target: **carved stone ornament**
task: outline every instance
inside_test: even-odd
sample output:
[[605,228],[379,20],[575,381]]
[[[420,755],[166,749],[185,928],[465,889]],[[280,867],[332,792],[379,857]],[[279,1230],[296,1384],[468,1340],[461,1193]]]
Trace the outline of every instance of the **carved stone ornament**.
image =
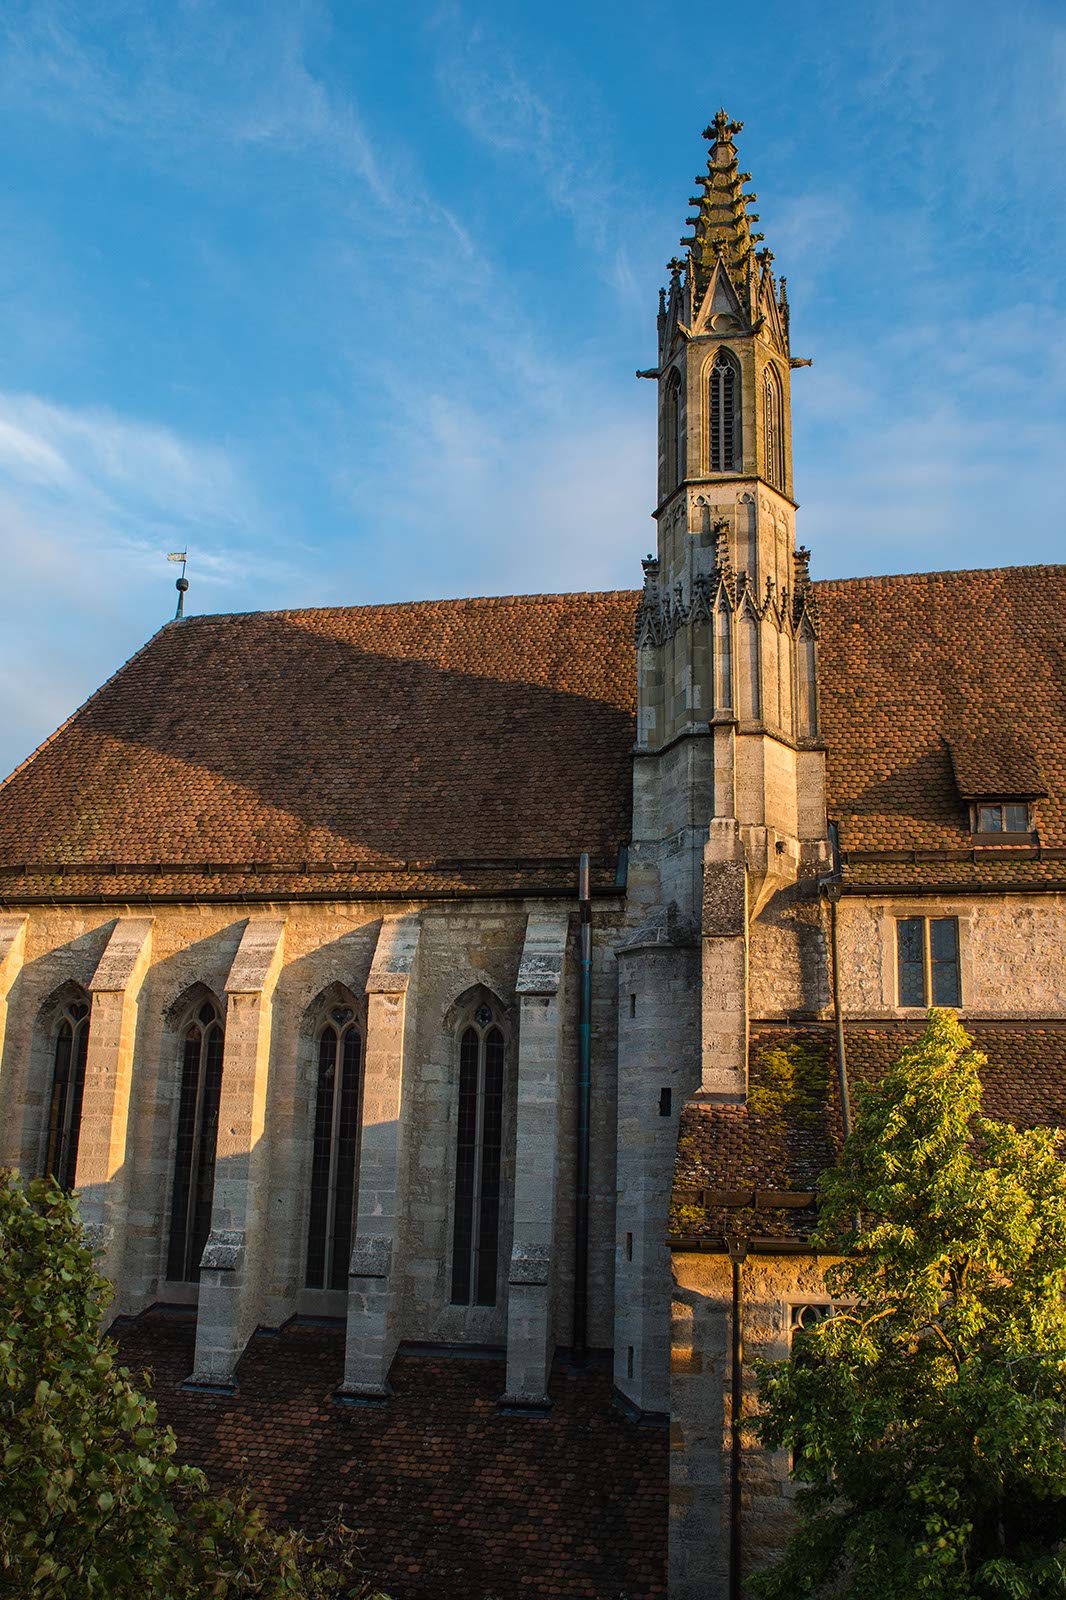
[[244,1230],[210,1230],[200,1263],[201,1270],[236,1271],[243,1259],[245,1238]]
[[353,1242],[349,1268],[349,1277],[387,1278],[391,1269],[392,1249],[392,1240],[386,1237],[357,1235]]
[[549,1247],[540,1245],[515,1243],[512,1250],[509,1279],[510,1284],[517,1285],[546,1286],[550,1280],[550,1270],[551,1256]]

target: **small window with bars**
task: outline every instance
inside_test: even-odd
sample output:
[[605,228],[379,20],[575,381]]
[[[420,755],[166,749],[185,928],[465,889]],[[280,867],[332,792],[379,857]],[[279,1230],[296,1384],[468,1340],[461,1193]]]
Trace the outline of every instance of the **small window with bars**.
[[975,808],[976,832],[983,834],[1010,835],[1028,835],[1031,830],[1031,817],[1028,803],[998,803],[980,804]]
[[172,1281],[198,1282],[200,1263],[210,1230],[224,1047],[224,1031],[219,1007],[213,1000],[203,1001],[183,1032],[182,1069],[167,1268],[167,1278]]
[[318,1034],[316,1096],[305,1283],[308,1288],[346,1289],[357,1191],[363,1079],[363,1044],[353,1008],[336,1006],[330,1010]]
[[491,1006],[479,1004],[469,1024],[462,1031],[459,1044],[458,1118],[455,1182],[451,1298],[453,1304],[495,1306],[498,1290],[505,1051],[504,1035]]
[[66,1003],[57,1029],[53,1057],[53,1076],[49,1111],[48,1140],[45,1170],[64,1190],[71,1191],[75,1185],[88,1045],[90,1009],[87,999],[76,997]]
[[958,918],[910,917],[897,920],[897,1003],[903,1007],[956,1006],[961,1004]]
[[739,470],[740,459],[739,420],[739,373],[733,358],[723,349],[718,354],[711,369],[709,387],[709,469],[713,472],[728,472]]

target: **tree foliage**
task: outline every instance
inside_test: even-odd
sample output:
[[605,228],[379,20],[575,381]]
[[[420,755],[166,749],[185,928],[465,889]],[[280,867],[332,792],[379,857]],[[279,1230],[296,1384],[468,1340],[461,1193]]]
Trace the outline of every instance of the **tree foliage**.
[[952,1012],[933,1012],[924,1035],[861,1100],[857,1121],[836,1169],[825,1177],[816,1247],[843,1257],[825,1276],[836,1314],[798,1335],[788,1362],[759,1364],[759,1436],[769,1448],[791,1447],[800,1488],[796,1530],[782,1563],[755,1579],[751,1590],[763,1600],[816,1596],[845,1600],[1043,1600],[1066,1595],[1066,1179],[1057,1130],[1022,1131],[981,1116],[980,1056]]
[[49,1181],[34,1181],[25,1190],[15,1174],[2,1173],[0,1185],[0,1595],[30,1600],[140,1600],[157,1596],[170,1600],[313,1600],[370,1595],[354,1570],[352,1537],[339,1524],[317,1540],[273,1529],[246,1495],[212,1497],[201,1471],[176,1463],[174,1433],[157,1425],[155,1405],[137,1390],[126,1368],[115,1365],[116,1347],[99,1338],[100,1318],[111,1288],[95,1271],[73,1201]]

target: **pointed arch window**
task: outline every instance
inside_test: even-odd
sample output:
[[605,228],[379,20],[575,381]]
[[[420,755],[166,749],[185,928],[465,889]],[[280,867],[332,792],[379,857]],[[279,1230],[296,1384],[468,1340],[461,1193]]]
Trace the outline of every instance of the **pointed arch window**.
[[784,462],[781,391],[776,374],[767,369],[764,379],[764,391],[765,469],[768,480],[772,485],[780,489],[784,488]]
[[224,1030],[219,1007],[213,1000],[204,1001],[183,1031],[182,1071],[167,1269],[168,1280],[198,1282],[201,1258],[210,1231],[224,1044]]
[[741,457],[739,416],[740,412],[740,374],[735,360],[727,350],[721,349],[716,356],[710,373],[708,414],[709,422],[709,470],[716,472],[729,472],[739,470]]
[[460,1036],[458,1130],[456,1163],[451,1301],[456,1304],[496,1305],[498,1285],[505,1047],[504,1036],[491,1006],[480,1004]]
[[333,1006],[318,1033],[316,1105],[313,1140],[311,1188],[305,1282],[310,1289],[343,1289],[347,1287],[357,1186],[363,1079],[363,1039],[352,1007]]
[[90,1006],[86,999],[75,995],[65,1006],[57,1030],[54,1050],[52,1088],[49,1113],[48,1142],[45,1170],[64,1190],[71,1191],[75,1183],[88,1045]]
[[678,486],[683,479],[686,471],[681,376],[675,367],[667,378],[664,413],[665,470],[666,474],[665,487],[667,494]]

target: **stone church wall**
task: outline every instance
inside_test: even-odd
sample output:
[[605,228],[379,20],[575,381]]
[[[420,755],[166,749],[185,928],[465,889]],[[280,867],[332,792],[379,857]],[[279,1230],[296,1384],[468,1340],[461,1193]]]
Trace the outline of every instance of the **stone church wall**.
[[[553,1285],[555,1341],[564,1345],[571,1337],[577,1051],[577,905],[502,900],[432,903],[422,907],[419,967],[407,1000],[414,1069],[405,1076],[401,1112],[409,1164],[398,1253],[404,1262],[399,1329],[404,1340],[502,1345],[507,1338],[507,1281],[515,1159],[515,1099],[519,1010],[515,990],[529,913],[547,907],[553,917],[571,915],[569,947],[564,964],[558,1070],[561,1088]],[[256,907],[253,915],[284,919],[283,949],[271,1002],[264,1132],[266,1179],[259,1193],[262,1246],[254,1290],[259,1323],[275,1327],[299,1312],[345,1316],[345,1294],[303,1288],[317,1066],[314,1003],[328,989],[343,994],[366,1025],[366,983],[384,917],[416,906],[339,901]],[[250,917],[246,906],[207,904],[155,907],[150,920],[150,953],[136,1000],[132,1078],[123,1170],[114,1173],[126,1195],[117,1312],[137,1313],[155,1301],[196,1301],[197,1288],[164,1280],[184,1021],[197,997],[211,995],[225,1007],[227,982]],[[457,1041],[452,1030],[456,1005],[475,988],[498,1001],[508,1042],[499,1295],[495,1308],[452,1306],[447,1278],[454,1177]],[[118,920],[113,909],[102,907],[30,908],[21,963],[10,989],[0,1074],[0,1163],[39,1172],[45,1159],[56,1011],[70,985],[89,991]],[[594,906],[592,1057],[589,1341],[600,1349],[612,1345],[616,1136],[617,975],[614,950],[628,923],[622,906],[599,900]]]

